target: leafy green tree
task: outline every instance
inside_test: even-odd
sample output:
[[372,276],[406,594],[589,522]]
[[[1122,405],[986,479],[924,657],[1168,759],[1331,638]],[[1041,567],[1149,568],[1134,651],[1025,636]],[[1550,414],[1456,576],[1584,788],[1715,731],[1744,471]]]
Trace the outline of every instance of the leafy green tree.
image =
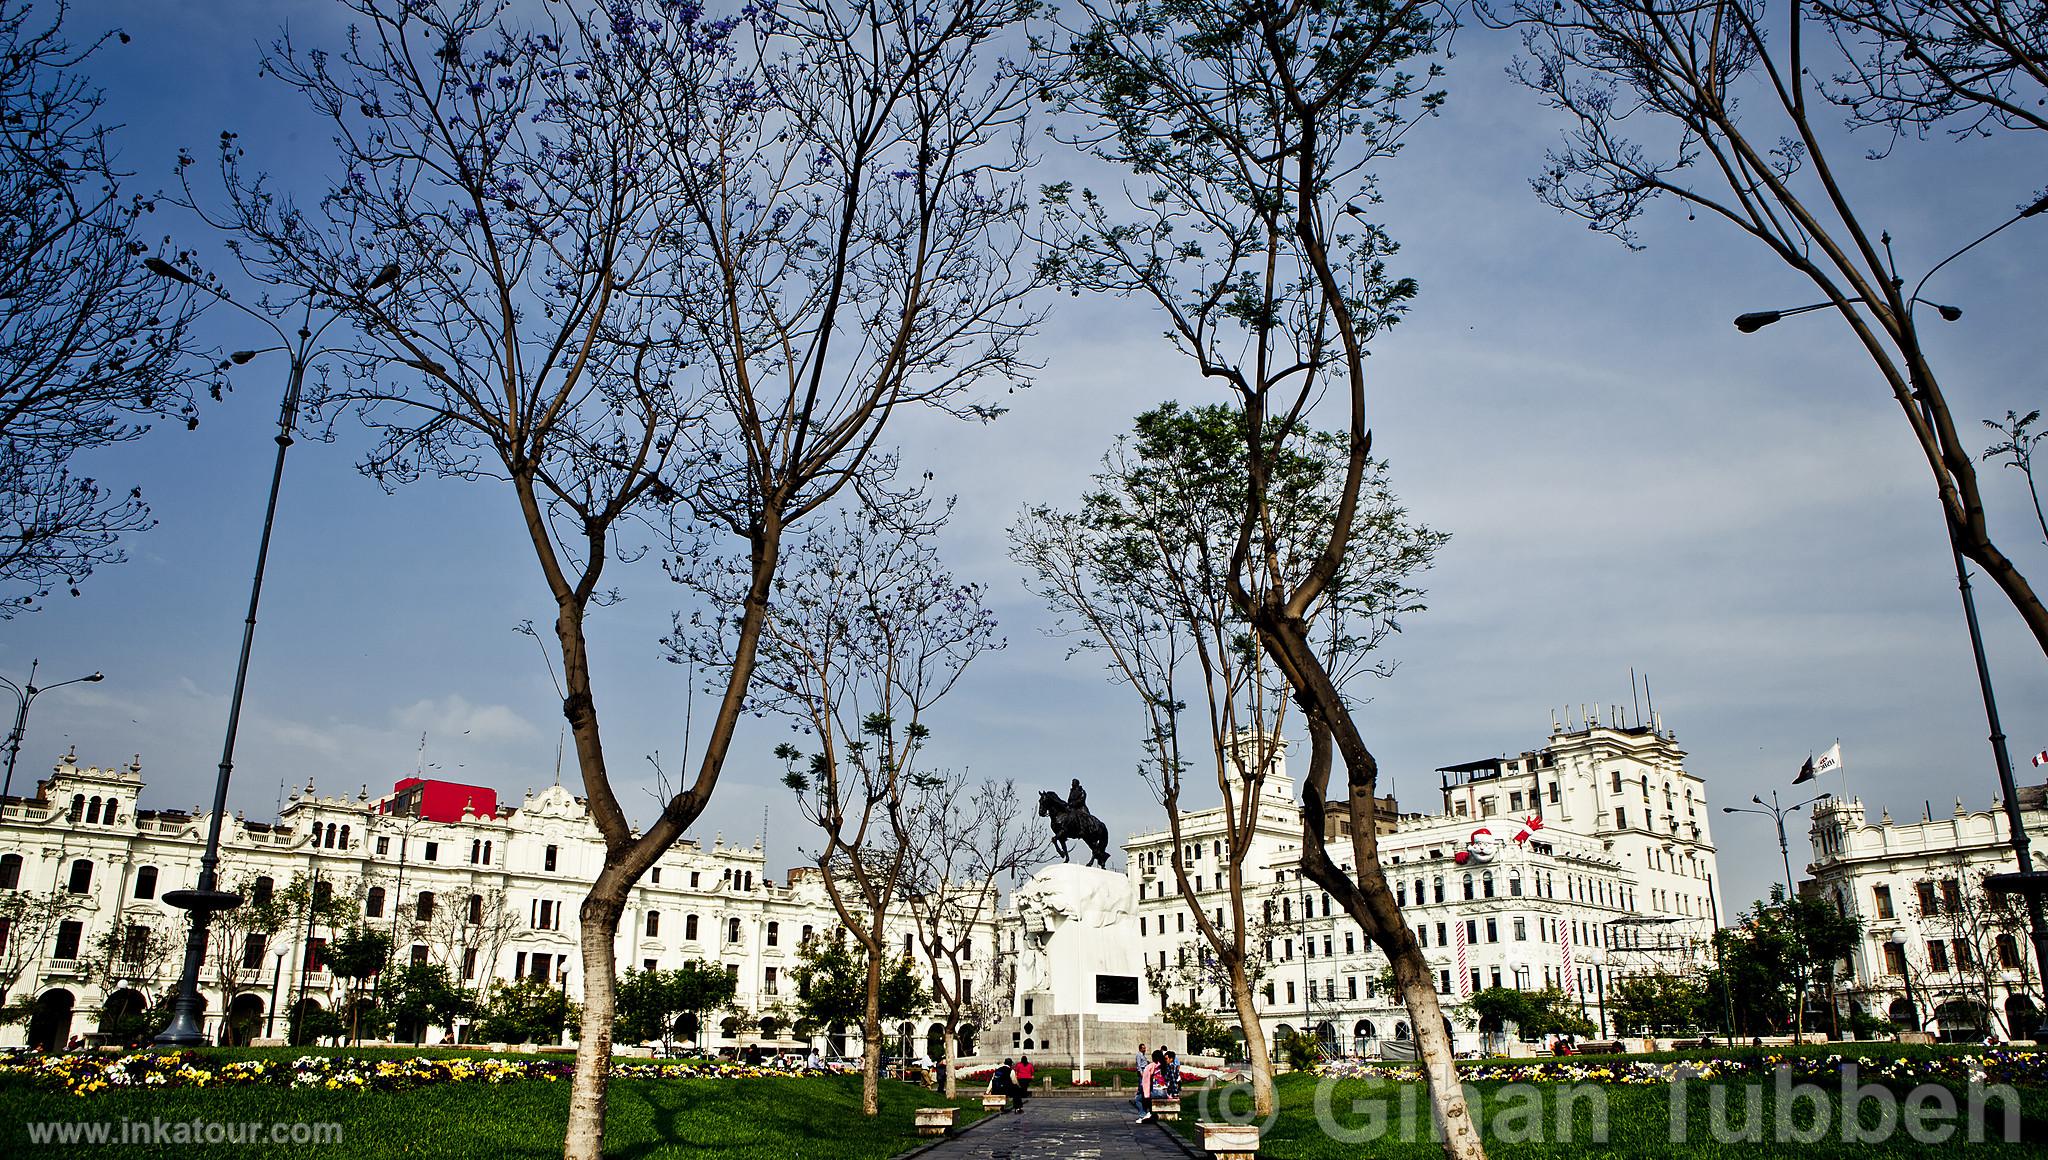
[[414,1042],[422,1043],[427,1027],[437,1026],[452,1034],[455,1021],[474,1015],[479,1007],[469,991],[453,984],[445,967],[439,964],[412,963],[396,971],[381,991],[380,1007],[404,1036],[409,1031]]
[[1559,988],[1547,987],[1533,991],[1504,987],[1489,987],[1476,992],[1469,1001],[1471,1009],[1483,1019],[1514,1024],[1523,1039],[1538,1039],[1558,1035],[1587,1036],[1594,1033],[1594,1023],[1579,1010],[1577,1002]]
[[575,1008],[563,990],[541,979],[527,978],[508,984],[500,980],[493,983],[479,1023],[479,1035],[484,1041],[511,1043],[551,1043],[559,1041],[564,1027],[572,1019]]
[[[1192,969],[1229,996],[1245,1034],[1256,1113],[1269,1114],[1274,1106],[1273,1071],[1255,1000],[1266,939],[1248,894],[1261,871],[1255,860],[1267,776],[1275,767],[1275,742],[1292,719],[1287,687],[1233,593],[1232,551],[1249,497],[1248,434],[1242,410],[1220,405],[1191,408],[1171,402],[1137,417],[1134,431],[1110,451],[1078,513],[1033,509],[1011,530],[1012,550],[1081,649],[1103,656],[1113,679],[1134,689],[1144,714],[1146,756],[1140,771],[1162,805],[1175,853],[1184,848],[1180,833],[1184,781],[1223,800],[1225,847],[1221,858],[1229,905],[1218,917],[1181,858],[1170,855],[1167,866],[1198,936]],[[1407,613],[1421,610],[1421,591],[1411,583],[1447,537],[1409,523],[1387,483],[1384,463],[1372,463],[1355,545],[1314,615],[1319,643],[1338,672],[1389,672],[1373,652]],[[1264,454],[1271,504],[1253,536],[1257,554],[1293,573],[1325,543],[1336,517],[1346,468],[1343,436],[1309,431],[1293,439],[1268,438]]]
[[357,926],[350,929],[327,945],[325,952],[328,968],[333,975],[348,982],[349,1006],[349,1031],[351,1039],[361,1039],[364,1002],[361,991],[367,982],[385,968],[389,961],[392,943],[390,936],[386,933]]
[[1738,1032],[1748,1035],[1775,1034],[1788,1030],[1797,1038],[1804,1035],[1806,999],[1816,983],[1830,990],[1837,964],[1854,946],[1861,933],[1861,920],[1846,917],[1824,898],[1799,896],[1787,900],[1781,887],[1774,887],[1771,899],[1756,902],[1732,927],[1715,932],[1718,966],[1707,975],[1714,999],[1732,1007]]
[[[798,992],[796,1008],[800,1020],[816,1027],[862,1023],[869,1002],[867,951],[852,940],[815,936],[800,947],[798,964],[791,970]],[[879,1021],[892,1022],[921,1014],[929,1005],[930,997],[908,957],[887,959],[882,965],[881,984],[876,999]]]
[[723,1007],[732,1000],[737,990],[737,975],[722,964],[694,960],[674,970],[629,970],[620,978],[615,1017],[615,1033],[623,1042],[670,1041],[677,1017],[687,1014],[697,1016],[701,1027],[705,1012]]
[[1624,1033],[1642,1032],[1681,1034],[1716,1024],[1707,987],[1700,977],[1660,972],[1627,976],[1610,982],[1607,997],[1607,1009]]

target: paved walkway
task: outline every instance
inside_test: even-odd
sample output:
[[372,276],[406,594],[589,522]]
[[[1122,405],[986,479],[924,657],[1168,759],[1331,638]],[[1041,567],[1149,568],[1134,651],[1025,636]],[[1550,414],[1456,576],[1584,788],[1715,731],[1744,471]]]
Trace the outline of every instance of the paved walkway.
[[1157,1124],[1135,1124],[1136,1113],[1126,1099],[1037,1097],[1030,1099],[1022,1113],[1006,1113],[920,1155],[919,1160],[1165,1160],[1186,1160],[1186,1156]]

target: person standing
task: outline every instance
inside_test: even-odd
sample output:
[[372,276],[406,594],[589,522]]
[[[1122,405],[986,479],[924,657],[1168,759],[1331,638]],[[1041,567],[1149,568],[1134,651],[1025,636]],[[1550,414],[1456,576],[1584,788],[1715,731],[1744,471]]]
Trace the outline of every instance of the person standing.
[[1014,1069],[1014,1077],[1018,1086],[1019,1103],[1020,1111],[1023,1104],[1030,1096],[1030,1091],[1035,1074],[1035,1068],[1027,1055],[1023,1055]]
[[1132,1102],[1137,1109],[1142,1112],[1146,1110],[1144,1101],[1143,1072],[1149,1061],[1146,1051],[1146,1045],[1141,1042],[1137,1044],[1133,1065],[1138,1079],[1138,1090]]
[[992,1075],[989,1088],[990,1094],[1000,1095],[1006,1098],[1005,1111],[1021,1111],[1021,1099],[1014,1076],[1014,1061],[1006,1057],[1003,1062]]

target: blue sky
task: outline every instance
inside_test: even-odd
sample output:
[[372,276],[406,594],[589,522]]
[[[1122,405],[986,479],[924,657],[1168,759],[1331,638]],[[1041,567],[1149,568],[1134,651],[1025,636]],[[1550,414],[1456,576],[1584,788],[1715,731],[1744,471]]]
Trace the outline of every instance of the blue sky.
[[[1431,608],[1389,644],[1399,672],[1374,687],[1361,722],[1405,808],[1430,807],[1435,766],[1539,746],[1562,705],[1629,703],[1633,665],[1718,806],[1784,788],[1807,753],[1842,740],[1849,791],[1902,817],[1989,805],[1997,784],[1933,488],[1894,403],[1837,321],[1815,315],[1742,336],[1729,323],[1741,311],[1810,302],[1810,288],[1724,227],[1660,206],[1636,254],[1535,202],[1526,183],[1560,124],[1501,75],[1510,44],[1484,34],[1461,37],[1446,108],[1382,174],[1398,269],[1423,285],[1412,317],[1374,345],[1374,442],[1415,515],[1453,536],[1428,579]],[[513,626],[547,616],[546,599],[506,494],[493,485],[427,482],[387,495],[351,470],[360,442],[346,429],[339,444],[300,441],[288,462],[231,801],[255,818],[274,813],[281,784],[377,793],[417,769],[518,794],[554,778],[560,710],[536,645]],[[1071,504],[1117,431],[1163,398],[1209,398],[1159,340],[1160,324],[1132,302],[1060,299],[1031,352],[1045,367],[1005,419],[981,428],[917,417],[895,429],[907,463],[961,499],[943,548],[956,573],[988,584],[1009,648],[979,660],[932,720],[941,763],[1046,789],[1080,776],[1114,836],[1157,826],[1158,808],[1134,775],[1141,725],[1130,697],[1085,660],[1069,661],[1006,553],[1003,531],[1024,503]],[[151,806],[194,807],[210,792],[255,547],[283,366],[262,359],[236,372],[236,392],[193,432],[165,430],[90,465],[102,478],[142,484],[161,522],[74,598],[0,625],[0,672],[19,680],[38,656],[46,683],[102,668],[106,682],[54,691],[36,703],[17,779],[35,776],[69,746],[97,765],[142,758]],[[138,187],[164,182],[180,145],[204,156],[222,129],[239,131],[254,163],[303,188],[331,167],[323,132],[281,87],[256,76],[257,45],[286,20],[300,41],[337,43],[339,9],[323,2],[162,4],[99,0],[75,6],[73,32],[119,25],[134,38],[94,62]],[[1962,425],[2043,404],[2048,219],[2032,219],[1946,269],[1926,294],[1965,307],[1960,323],[1929,326],[1931,351]],[[1881,163],[1838,151],[1868,221],[1897,238],[1902,266],[1920,271],[2008,216],[2040,188],[2039,162],[2008,141],[1910,141]],[[648,567],[623,571],[627,600],[595,624],[597,698],[628,805],[651,814],[654,761],[673,772],[686,740],[684,675],[656,647],[680,594]],[[802,842],[770,754],[784,727],[749,721],[697,837],[751,838],[768,825],[771,865],[795,864]],[[1979,583],[1980,609],[2015,760],[2048,745],[2048,667],[1997,591]],[[1716,817],[1727,899],[1736,906],[1766,890],[1779,864],[1767,819]],[[2048,583],[2048,564],[2017,472],[1985,466],[1994,525],[2021,566]],[[255,342],[218,311],[206,323],[226,348]],[[1043,181],[1081,172],[1048,142]],[[197,224],[161,214],[166,232],[198,240]]]

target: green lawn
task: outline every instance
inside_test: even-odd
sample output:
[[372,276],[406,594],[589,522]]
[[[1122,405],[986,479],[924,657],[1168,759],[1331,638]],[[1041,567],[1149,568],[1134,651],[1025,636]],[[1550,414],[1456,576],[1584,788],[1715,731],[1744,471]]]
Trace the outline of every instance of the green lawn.
[[[64,1157],[76,1153],[162,1158],[280,1156],[414,1160],[424,1157],[542,1160],[560,1155],[569,1094],[568,1081],[527,1080],[501,1084],[451,1084],[398,1093],[329,1091],[254,1085],[220,1089],[108,1091],[80,1097],[42,1090],[17,1081],[0,1082],[0,1155]],[[882,1114],[872,1121],[861,1116],[859,1076],[823,1078],[707,1080],[617,1080],[610,1087],[606,1152],[626,1160],[683,1155],[713,1160],[884,1160],[913,1146],[913,1109],[940,1102],[931,1092],[886,1080],[882,1085]],[[163,1144],[96,1147],[30,1143],[29,1125],[40,1122],[110,1122],[118,1134],[124,1121],[148,1123],[155,1120],[248,1123],[340,1123],[340,1145],[269,1146]],[[978,1098],[968,1097],[958,1118],[963,1125],[978,1116]]]
[[[1880,1124],[1882,1098],[1867,1088],[1852,1130],[1845,1132],[1840,1088],[1817,1088],[1817,1099],[1796,1088],[1790,1118],[1779,1115],[1779,1096],[1772,1081],[1688,1082],[1679,1102],[1668,1085],[1479,1083],[1465,1085],[1494,1160],[1584,1160],[1591,1157],[1668,1155],[1717,1158],[1798,1156],[1801,1160],[1926,1160],[1928,1156],[2039,1157],[2048,1153],[2048,1089],[2018,1088],[2019,1143],[1999,1143],[2006,1124],[2002,1105],[1994,1105],[1983,1143],[1967,1143],[1968,1119],[1960,1113],[1928,1121],[1949,1124],[1955,1136],[1945,1142],[1922,1142],[1901,1128],[1886,1132]],[[1348,1160],[1367,1155],[1394,1160],[1440,1157],[1421,1084],[1383,1080],[1324,1080],[1310,1073],[1279,1076],[1280,1114],[1263,1135],[1259,1156],[1273,1160]],[[1249,1121],[1249,1095],[1240,1088],[1228,1096],[1192,1086],[1184,1090],[1181,1132],[1198,1140],[1197,1119]]]

